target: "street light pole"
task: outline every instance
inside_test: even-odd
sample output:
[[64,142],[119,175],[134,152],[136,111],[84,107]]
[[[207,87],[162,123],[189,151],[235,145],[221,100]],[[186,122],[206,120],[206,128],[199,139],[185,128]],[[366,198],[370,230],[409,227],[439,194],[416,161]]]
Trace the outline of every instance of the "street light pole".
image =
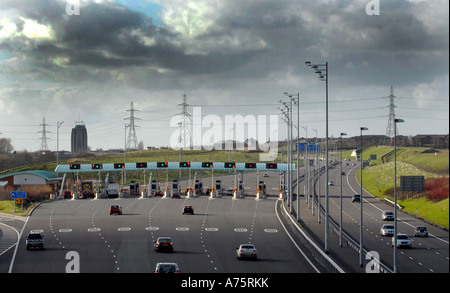
[[57,125],[57,150],[56,154],[57,158],[57,167],[59,164],[59,130],[60,126],[65,122],[63,121],[59,122],[58,120]]
[[405,121],[402,119],[394,119],[394,126],[395,124],[394,131],[394,241],[393,262],[393,269],[394,273],[397,273],[398,256],[397,245],[397,146],[396,142],[397,132],[397,123],[401,123]]
[[[300,131],[299,129],[300,125],[299,124],[299,93],[295,94],[290,94],[286,92],[283,93],[288,96],[290,98],[291,102],[291,113],[292,113],[292,102],[297,105],[297,141],[296,146],[297,162],[296,166],[297,168],[296,173],[297,181],[296,179],[297,185],[297,220],[301,219],[300,218],[300,206],[299,179],[299,148],[298,150],[299,136]],[[292,118],[293,118],[292,114],[291,115],[291,124],[294,124],[293,123]],[[291,126],[291,130],[292,129],[292,125]],[[296,98],[294,97],[297,96]]]
[[364,130],[368,130],[368,128],[364,127],[360,127],[360,255],[359,259],[361,268],[363,265],[363,171],[362,146],[363,146],[362,141],[362,133]]
[[[319,79],[326,82],[326,141],[326,166],[325,164],[326,172],[326,180],[325,211],[326,215],[325,216],[325,252],[328,253],[329,251],[329,188],[328,184],[329,180],[329,169],[328,146],[329,137],[328,132],[328,75],[328,62],[325,62],[325,64],[313,64],[312,65],[310,61],[306,61],[305,64],[313,69],[315,69],[315,73],[319,74]],[[323,71],[325,71],[325,76],[323,75]],[[320,212],[320,207],[319,210]]]
[[288,205],[290,208],[290,213],[292,214],[293,209],[292,202],[292,189],[291,158],[292,154],[291,149],[291,139],[290,137],[292,133],[291,113],[292,105],[292,100],[289,104],[280,100],[278,101],[283,104],[285,108],[286,109],[277,108],[281,110],[284,115],[286,119],[285,121],[287,124],[287,142],[288,170],[288,177],[287,181],[288,185],[287,189],[288,191]]
[[342,239],[343,221],[343,211],[342,192],[343,187],[342,189],[343,184],[342,179],[342,167],[343,163],[342,158],[342,136],[346,136],[348,134],[344,133],[340,133],[340,153],[341,165],[340,172],[341,170],[340,179],[340,225],[339,242],[339,246],[342,247]]

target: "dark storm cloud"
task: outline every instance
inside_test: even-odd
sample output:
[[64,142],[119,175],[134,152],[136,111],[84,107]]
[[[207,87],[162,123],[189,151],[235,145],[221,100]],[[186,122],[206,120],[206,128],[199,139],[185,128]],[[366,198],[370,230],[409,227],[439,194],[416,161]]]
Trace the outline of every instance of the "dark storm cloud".
[[[167,69],[196,74],[202,74],[226,71],[239,66],[251,56],[245,51],[242,56],[229,54],[222,52],[216,52],[209,54],[186,54],[185,49],[177,44],[177,34],[169,31],[165,28],[155,26],[147,16],[138,12],[131,11],[118,4],[108,2],[104,3],[91,3],[82,7],[82,13],[78,16],[65,16],[65,2],[47,0],[45,1],[31,1],[29,5],[25,5],[26,1],[12,2],[5,3],[6,7],[18,11],[21,16],[35,20],[41,24],[50,25],[54,31],[56,39],[43,42],[27,48],[27,55],[40,60],[37,64],[41,64],[54,57],[63,57],[68,58],[70,66],[85,65],[95,68],[119,68],[133,66],[147,66],[152,65]],[[1,43],[1,48],[20,53],[12,44],[18,41],[17,37],[14,41]],[[145,38],[153,40],[152,44],[144,44]]]
[[[147,66],[151,65],[190,74],[207,74],[228,72],[241,69],[244,74],[252,74],[247,70],[253,70],[256,76],[294,64],[299,64],[312,57],[327,57],[343,66],[360,53],[389,51],[394,54],[415,53],[422,50],[448,48],[448,38],[428,33],[424,25],[412,12],[413,4],[407,1],[393,1],[383,2],[381,17],[370,17],[365,14],[365,1],[358,3],[343,0],[324,3],[320,1],[224,1],[222,10],[218,12],[214,24],[201,34],[192,39],[189,43],[183,42],[179,33],[171,31],[166,27],[156,27],[149,17],[112,2],[96,3],[92,2],[82,7],[82,13],[78,16],[65,16],[65,1],[46,0],[41,1],[7,1],[4,6],[19,11],[26,17],[51,26],[55,32],[56,39],[36,45],[30,53],[37,58],[68,57],[71,66],[84,65],[100,68],[121,68],[131,66]],[[190,46],[200,47],[201,53],[188,51]],[[226,43],[238,40],[240,45],[232,45]],[[152,39],[152,44],[145,44],[144,39]],[[215,44],[204,49],[203,44]],[[5,43],[1,45],[4,49],[9,44]],[[360,60],[352,60],[356,65]]]
[[[174,113],[184,93],[188,95],[189,104],[276,104],[284,92],[301,92],[303,98],[314,103],[304,105],[305,115],[310,110],[320,114],[318,101],[323,98],[324,85],[304,62],[308,60],[319,63],[329,61],[330,101],[364,98],[361,103],[333,103],[332,107],[368,108],[372,102],[365,103],[368,97],[388,96],[390,85],[403,91],[403,96],[415,97],[423,103],[433,98],[448,98],[448,1],[381,0],[381,15],[369,17],[364,10],[369,0],[275,0],[154,0],[161,8],[159,27],[153,23],[151,13],[145,14],[126,6],[127,1],[87,0],[82,2],[81,15],[68,16],[65,12],[67,2],[63,0],[0,0],[0,109],[31,119],[34,114],[37,125],[42,121],[43,112],[74,115],[72,121],[79,119],[79,112],[94,118],[100,112],[104,113],[122,111],[133,100],[140,109],[157,109],[173,105]],[[23,33],[26,19],[51,28],[52,38],[32,38]],[[204,109],[222,114],[226,111],[243,114],[246,110],[256,113],[278,112],[275,106],[258,109],[254,107]],[[142,129],[154,127],[144,120],[152,118],[152,114],[141,113]],[[1,28],[11,22],[18,26],[13,35]],[[376,134],[384,134],[386,120],[382,118],[377,124],[383,126]],[[317,121],[321,117],[301,117],[304,122]],[[354,126],[337,123],[332,127],[348,129]],[[119,136],[109,143],[110,147],[123,139]],[[37,110],[29,113],[28,99]],[[387,111],[381,110],[372,116],[388,115]],[[322,124],[307,127],[317,127],[323,137],[323,131]],[[378,101],[377,107],[388,105],[387,101]],[[97,139],[98,146],[104,146],[104,140]],[[344,117],[353,125],[356,119]],[[115,130],[108,134],[112,137],[119,132]],[[11,120],[12,114],[2,119]]]

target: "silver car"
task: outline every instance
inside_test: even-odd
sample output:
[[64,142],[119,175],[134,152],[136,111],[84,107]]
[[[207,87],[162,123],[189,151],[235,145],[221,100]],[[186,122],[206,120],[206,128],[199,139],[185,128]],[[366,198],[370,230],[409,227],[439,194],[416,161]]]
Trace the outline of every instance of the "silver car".
[[394,225],[390,224],[384,224],[380,229],[380,235],[383,236],[393,236],[394,234]]
[[[412,248],[412,242],[408,235],[404,234],[397,234],[397,247],[405,247]],[[392,247],[394,247],[394,237],[392,237]]]
[[382,216],[382,220],[385,221],[393,221],[394,219],[394,213],[391,211],[383,211]]
[[236,254],[238,259],[247,258],[257,259],[257,251],[254,245],[252,244],[241,244],[240,246],[236,248]]
[[177,263],[157,263],[155,270],[155,273],[180,273],[179,267],[178,267]]

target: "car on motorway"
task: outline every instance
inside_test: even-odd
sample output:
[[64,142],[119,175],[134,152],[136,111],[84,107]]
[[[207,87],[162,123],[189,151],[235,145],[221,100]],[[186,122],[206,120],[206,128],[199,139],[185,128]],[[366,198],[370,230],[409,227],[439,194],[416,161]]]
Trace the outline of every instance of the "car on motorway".
[[394,219],[394,213],[391,211],[383,211],[382,216],[382,220],[385,221],[393,221]]
[[155,273],[180,273],[179,267],[177,263],[171,263],[166,262],[162,263],[157,263],[155,269]]
[[169,237],[158,237],[156,241],[154,241],[155,245],[155,250],[156,252],[165,251],[173,252],[173,242],[171,238]]
[[26,249],[28,250],[31,248],[44,249],[44,236],[39,233],[40,232],[35,232],[32,231],[27,235],[26,240]]
[[162,191],[155,191],[154,195],[155,197],[158,196],[163,197],[163,195]]
[[[408,235],[406,234],[399,234],[401,233],[397,234],[397,247],[403,247],[412,248],[412,242]],[[396,237],[392,237],[392,247],[394,247],[395,240],[394,238]]]
[[330,186],[334,186],[334,181],[329,181],[328,184]]
[[264,173],[263,177],[269,177],[269,174],[268,173]]
[[236,253],[237,257],[239,260],[245,258],[257,259],[257,251],[254,245],[252,244],[241,244],[240,246],[236,248]]
[[352,202],[356,202],[354,201],[359,202],[360,202],[361,198],[360,194],[354,194],[352,197]]
[[380,235],[383,236],[393,236],[394,234],[394,225],[390,224],[384,224],[380,229]]
[[426,227],[422,226],[419,226],[415,227],[415,229],[414,236],[417,237],[428,237],[428,232]]
[[234,190],[232,189],[228,189],[227,192],[227,196],[233,196],[234,194]]
[[180,198],[180,194],[177,192],[175,192],[171,194],[171,198]]
[[109,211],[110,215],[115,214],[123,215],[122,214],[122,207],[120,205],[114,204],[116,205],[111,205]]
[[184,214],[188,213],[194,215],[194,207],[190,205],[187,205],[183,207],[182,213]]

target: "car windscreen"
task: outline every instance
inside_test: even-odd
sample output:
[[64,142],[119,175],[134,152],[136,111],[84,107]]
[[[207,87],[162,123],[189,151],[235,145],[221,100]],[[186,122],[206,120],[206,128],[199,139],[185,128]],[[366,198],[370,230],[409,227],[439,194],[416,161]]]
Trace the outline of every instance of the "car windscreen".
[[241,248],[244,249],[254,249],[254,246],[252,245],[242,245]]
[[176,273],[176,267],[173,265],[168,264],[166,265],[160,265],[159,268],[159,272],[162,273]]

